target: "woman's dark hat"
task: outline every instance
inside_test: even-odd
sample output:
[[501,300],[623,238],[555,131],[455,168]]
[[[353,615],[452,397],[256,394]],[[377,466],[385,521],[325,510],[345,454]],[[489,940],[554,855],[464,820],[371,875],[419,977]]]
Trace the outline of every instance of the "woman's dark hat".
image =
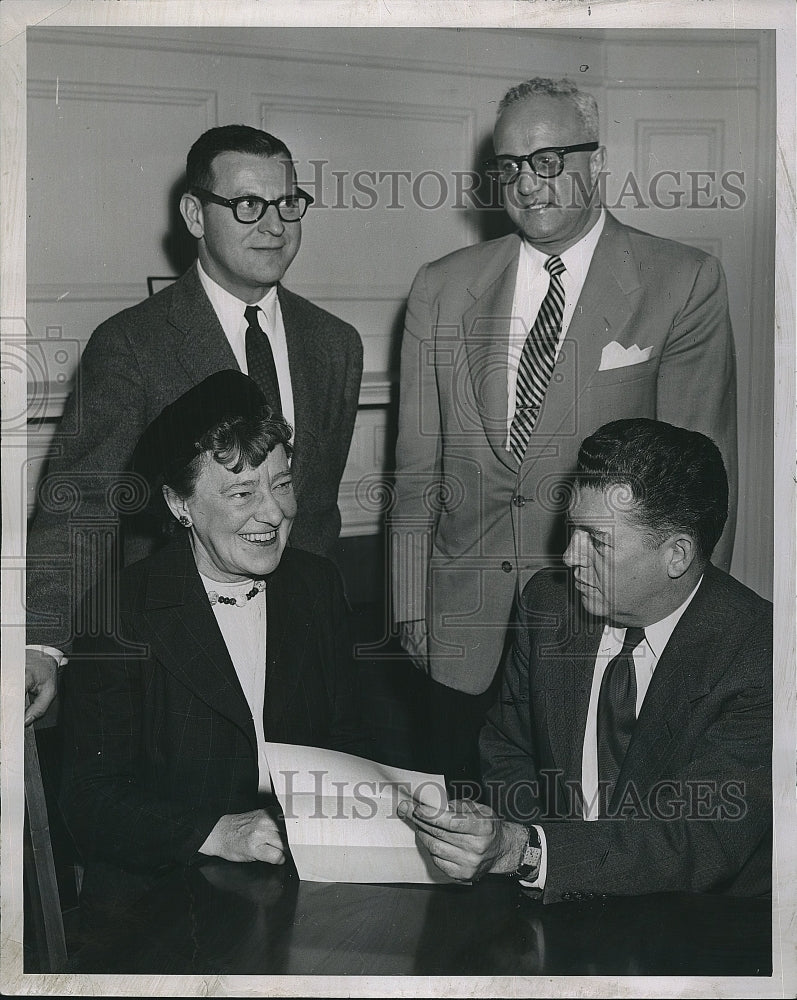
[[143,476],[153,485],[162,483],[167,471],[185,468],[198,453],[197,443],[204,434],[223,420],[238,417],[258,417],[268,410],[266,399],[254,381],[238,370],[222,370],[211,375],[164,408],[143,433],[136,447],[131,464],[132,470]]

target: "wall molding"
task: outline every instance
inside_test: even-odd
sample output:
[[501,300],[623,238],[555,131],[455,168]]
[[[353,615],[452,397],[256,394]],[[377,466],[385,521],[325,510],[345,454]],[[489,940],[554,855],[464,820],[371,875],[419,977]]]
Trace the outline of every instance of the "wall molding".
[[[224,54],[228,56],[288,62],[304,61],[316,64],[373,69],[381,72],[392,71],[475,77],[505,82],[508,77],[523,79],[529,75],[528,64],[481,67],[470,62],[465,68],[460,62],[385,56],[366,56],[353,50],[330,52],[298,47],[279,47],[267,44],[262,45],[223,40],[222,35],[227,29],[212,27],[202,29],[184,28],[185,32],[203,30],[214,36],[208,42],[153,33],[158,29],[131,29],[124,32],[104,30],[100,39],[97,30],[37,28],[28,32],[29,43],[49,43],[169,51],[195,55]],[[601,87],[602,75],[585,72],[578,77],[589,87]],[[517,34],[521,31],[530,38],[543,39],[545,32],[508,28],[503,30]],[[427,26],[419,28],[391,28],[386,30],[411,32],[415,30],[432,31],[448,30],[444,28]],[[558,38],[576,40],[576,33],[556,32]],[[303,31],[301,27],[284,26],[284,30]]]
[[32,78],[28,82],[28,98],[54,100],[58,104],[62,101],[90,101],[96,103],[132,103],[144,105],[164,105],[176,107],[204,107],[208,127],[215,125],[218,119],[217,109],[218,99],[216,91],[196,88],[178,88],[133,84],[91,84],[59,78],[55,81]]
[[31,283],[27,287],[27,301],[31,303],[99,302],[137,303],[147,297],[146,279],[139,283],[105,283],[93,282],[69,283],[68,287],[58,284]]
[[[27,301],[33,303],[94,302],[139,302],[147,297],[146,280],[140,283],[106,283],[92,282],[70,283],[68,288],[58,284],[33,283],[27,286]],[[353,284],[302,282],[296,286],[290,285],[290,290],[312,300],[352,302],[386,302],[395,303],[406,299],[409,289],[403,285],[387,283],[364,290],[359,286]]]
[[704,169],[712,170],[719,175],[724,144],[724,121],[717,119],[698,119],[680,118],[678,119],[639,119],[635,125],[636,171],[638,177],[648,177],[653,171],[646,165],[650,160],[649,154],[651,140],[658,136],[677,136],[706,137],[709,145],[709,162]]

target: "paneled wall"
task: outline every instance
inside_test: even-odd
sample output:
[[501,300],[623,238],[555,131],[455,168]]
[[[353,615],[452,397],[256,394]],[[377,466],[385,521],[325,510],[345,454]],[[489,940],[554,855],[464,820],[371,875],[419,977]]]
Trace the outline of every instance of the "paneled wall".
[[[28,31],[28,324],[31,347],[30,498],[80,351],[97,323],[147,295],[147,278],[179,274],[192,258],[177,210],[185,153],[197,135],[212,125],[236,121],[254,124],[280,135],[293,150],[300,184],[317,198],[303,224],[303,246],[284,284],[353,323],[364,337],[365,373],[355,436],[341,492],[345,536],[376,534],[383,520],[378,503],[366,488],[372,475],[391,470],[398,349],[403,306],[413,275],[423,262],[506,229],[501,209],[489,208],[488,188],[477,185],[479,163],[490,151],[489,139],[497,102],[508,86],[532,75],[569,76],[596,95],[602,112],[602,137],[609,149],[607,200],[624,222],[712,250],[722,258],[728,277],[739,360],[742,497],[733,571],[763,594],[771,594],[771,460],[773,332],[774,145],[773,48],[766,32],[657,33],[654,43],[646,33],[420,29],[103,29],[37,28]],[[742,195],[715,190],[723,174],[733,170]],[[690,207],[707,203],[725,193],[729,207]],[[640,186],[641,196],[625,182],[630,171]]]

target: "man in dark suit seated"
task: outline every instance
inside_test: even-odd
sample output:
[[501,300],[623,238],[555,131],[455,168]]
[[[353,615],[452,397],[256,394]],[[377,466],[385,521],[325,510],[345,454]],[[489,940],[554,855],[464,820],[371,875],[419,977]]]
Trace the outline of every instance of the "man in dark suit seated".
[[438,816],[420,806],[405,808],[441,870],[459,879],[474,880],[488,873],[514,875],[545,902],[596,895],[630,895],[666,891],[723,892],[740,896],[771,893],[772,605],[709,562],[727,516],[728,484],[720,452],[705,435],[641,417],[608,423],[582,442],[569,510],[571,538],[563,559],[568,570],[542,570],[525,586],[519,610],[520,625],[499,697],[479,737],[486,789],[494,807],[465,799]]
[[283,863],[286,847],[272,790],[265,745],[267,741],[325,747],[361,754],[364,750],[356,673],[347,632],[347,613],[339,573],[331,561],[286,545],[298,511],[288,459],[290,427],[269,409],[256,385],[240,371],[221,371],[209,377],[165,409],[143,436],[134,464],[152,483],[154,497],[164,496],[163,514],[177,530],[168,544],[99,585],[88,595],[82,612],[89,617],[101,590],[110,586],[118,602],[118,624],[77,637],[64,680],[64,775],[61,799],[66,822],[86,866],[80,902],[89,926],[120,912],[160,876],[177,866],[216,856],[233,861]]
[[[71,650],[73,610],[104,567],[91,557],[93,544],[107,545],[107,535],[118,532],[119,515],[136,506],[138,483],[123,476],[139,436],[166,405],[216,371],[238,368],[254,377],[273,409],[294,427],[293,479],[299,507],[290,544],[316,554],[333,556],[340,529],[338,494],[355,423],[362,369],[362,344],[356,329],[281,286],[282,279],[300,249],[303,217],[313,198],[298,188],[290,151],[280,138],[244,125],[229,125],[208,130],[193,144],[186,163],[186,190],[179,204],[185,224],[197,242],[198,262],[167,289],[107,320],[94,331],[82,356],[75,390],[69,398],[55,441],[58,447],[38,496],[38,511],[28,536],[26,689],[31,699],[25,718],[27,724],[44,714],[56,692],[56,667]],[[117,538],[101,562],[131,562],[151,552],[154,542],[151,527],[137,518],[126,517],[123,552]]]

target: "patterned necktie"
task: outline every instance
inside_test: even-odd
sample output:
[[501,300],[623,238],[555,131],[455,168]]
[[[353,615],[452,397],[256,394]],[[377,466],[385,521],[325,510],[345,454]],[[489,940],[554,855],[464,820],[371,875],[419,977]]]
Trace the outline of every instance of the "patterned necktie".
[[566,269],[560,258],[554,255],[547,259],[544,266],[550,275],[549,287],[540,307],[537,317],[527,337],[519,361],[516,392],[516,407],[510,430],[510,450],[521,464],[552,375],[556,354],[556,347],[561,332],[565,294],[560,276]]
[[633,651],[645,638],[644,628],[630,627],[626,632],[621,650],[607,665],[601,684],[597,713],[598,782],[607,782],[605,799],[600,796],[600,815],[606,815],[606,808],[611,798],[631,737],[636,720],[636,707],[637,687]]
[[275,363],[268,335],[260,327],[258,319],[259,306],[250,305],[245,308],[244,315],[247,323],[246,340],[246,353],[248,372],[250,376],[257,384],[263,393],[270,407],[277,413],[281,413],[281,399]]

